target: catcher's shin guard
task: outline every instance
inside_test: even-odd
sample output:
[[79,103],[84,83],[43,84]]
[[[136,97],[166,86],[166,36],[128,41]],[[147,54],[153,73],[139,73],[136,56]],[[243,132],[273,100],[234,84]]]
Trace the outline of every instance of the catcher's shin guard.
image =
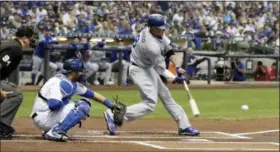
[[85,120],[89,115],[90,111],[90,103],[86,99],[82,99],[82,100],[76,102],[76,107],[68,113],[68,114],[64,120],[60,123],[56,125],[49,131],[45,134],[46,139],[58,141],[64,141],[68,138],[66,134],[70,129],[81,122],[81,120]]

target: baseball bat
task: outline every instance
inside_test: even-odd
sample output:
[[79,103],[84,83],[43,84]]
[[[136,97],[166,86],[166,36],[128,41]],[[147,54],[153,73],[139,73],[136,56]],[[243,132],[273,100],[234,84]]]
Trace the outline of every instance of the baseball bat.
[[198,117],[200,114],[198,107],[196,103],[196,102],[192,96],[192,95],[186,82],[187,81],[183,81],[185,89],[187,92],[189,98],[189,102],[192,112],[195,117]]

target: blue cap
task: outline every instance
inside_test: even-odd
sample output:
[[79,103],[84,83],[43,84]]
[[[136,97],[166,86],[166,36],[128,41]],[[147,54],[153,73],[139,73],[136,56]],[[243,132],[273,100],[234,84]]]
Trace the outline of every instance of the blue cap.
[[44,29],[46,31],[51,31],[51,27],[49,26],[45,26]]
[[169,25],[167,24],[165,16],[164,16],[160,14],[152,14],[148,16],[148,21],[147,21],[149,26],[151,27],[155,27],[161,29],[165,29],[169,27]]

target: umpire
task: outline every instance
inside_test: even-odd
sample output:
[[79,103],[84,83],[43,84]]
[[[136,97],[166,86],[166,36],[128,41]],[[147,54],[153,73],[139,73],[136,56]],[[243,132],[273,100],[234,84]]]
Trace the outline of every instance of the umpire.
[[30,47],[34,47],[36,45],[36,41],[38,37],[37,31],[34,27],[30,26],[22,26],[17,30],[16,35],[15,33],[16,38],[12,40],[8,40],[7,42],[0,43],[0,81],[1,79],[0,86],[0,109],[1,107],[0,115],[1,113],[0,122],[0,139],[11,139],[14,132],[15,131],[11,125],[21,103],[23,99],[22,93],[18,90],[14,84],[5,80],[10,74],[13,71],[17,68],[22,58],[22,48]]

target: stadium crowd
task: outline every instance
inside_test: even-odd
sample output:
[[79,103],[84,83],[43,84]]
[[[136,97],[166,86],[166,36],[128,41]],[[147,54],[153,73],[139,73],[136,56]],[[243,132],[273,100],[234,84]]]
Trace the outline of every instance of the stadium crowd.
[[[166,32],[169,36],[186,35],[192,35],[192,43],[186,43],[195,50],[207,47],[207,43],[214,44],[213,50],[221,48],[227,45],[224,40],[232,39],[238,41],[241,48],[248,49],[250,45],[261,45],[279,49],[279,25],[280,21],[279,10],[279,2],[270,2],[266,1],[250,2],[246,1],[242,2],[224,1],[214,2],[204,2],[156,1],[152,2],[112,1],[108,1],[104,2],[96,1],[85,2],[81,1],[60,1],[62,2],[30,1],[21,2],[13,1],[1,2],[0,22],[1,26],[0,31],[1,39],[11,39],[16,29],[23,25],[33,25],[37,27],[42,37],[50,35],[73,33],[88,33],[111,34],[130,34],[136,36],[145,26],[148,15],[152,13],[160,13],[165,15],[170,26]],[[111,72],[117,68],[117,60],[118,56],[115,52],[111,52],[110,61],[103,60],[106,56],[105,52],[93,51],[89,51],[87,55],[87,65],[91,72],[88,76],[88,82],[97,85],[101,83],[97,75],[97,71],[105,72],[105,76],[101,76],[104,84],[113,84],[111,76]],[[42,51],[34,51],[34,55],[39,57],[40,63],[38,69],[32,71],[31,84],[39,84],[43,78],[41,65],[44,54]],[[127,85],[126,79],[129,60],[129,55],[126,53],[122,62],[123,69],[122,84]],[[60,70],[62,66],[61,61],[55,60],[51,66],[54,72]],[[86,43],[89,41],[77,36],[70,45],[75,45],[72,43]],[[123,40],[119,39],[118,44],[123,46]],[[37,83],[35,83],[35,77],[39,74]],[[106,45],[102,42],[97,45]],[[53,43],[51,39],[48,43]]]
[[120,1],[94,2],[95,1],[87,2],[63,1],[59,2],[29,1],[23,2],[10,1],[6,2],[1,2],[1,39],[8,39],[14,30],[22,25],[37,25],[42,31],[44,26],[50,26],[54,34],[61,33],[77,32],[98,33],[132,34],[137,35],[140,30],[145,26],[145,20],[150,12],[160,12],[166,15],[171,26],[169,31],[169,35],[183,35],[187,33],[196,33],[194,42],[197,48],[200,48],[200,38],[206,35],[212,35],[218,44],[220,39],[238,36],[245,37],[249,44],[260,44],[272,46],[279,46],[279,2],[260,1],[256,2],[249,1],[239,2],[183,2],[160,1],[156,2],[124,2]]

